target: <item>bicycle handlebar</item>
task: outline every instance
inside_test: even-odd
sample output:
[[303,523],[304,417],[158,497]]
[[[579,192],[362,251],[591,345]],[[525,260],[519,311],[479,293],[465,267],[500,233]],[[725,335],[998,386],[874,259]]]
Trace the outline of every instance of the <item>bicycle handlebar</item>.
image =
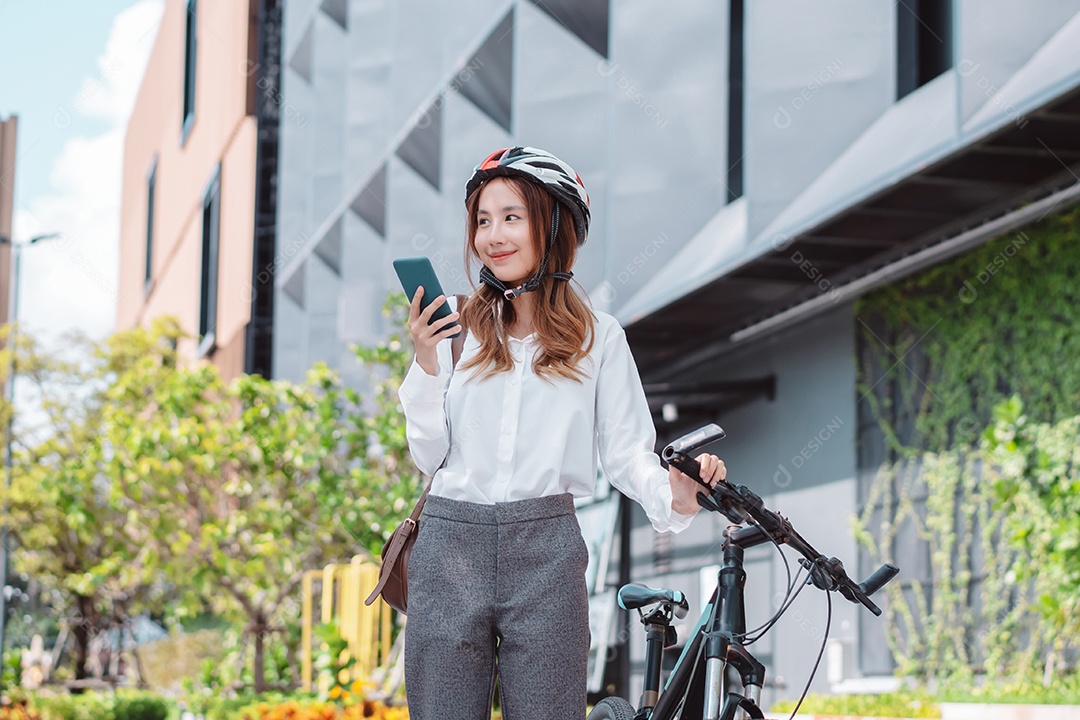
[[811,580],[815,586],[827,591],[835,590],[851,602],[861,604],[878,617],[883,612],[869,597],[899,573],[897,566],[885,563],[861,583],[855,583],[847,574],[841,561],[835,557],[827,558],[816,550],[796,531],[787,518],[765,507],[761,498],[743,485],[721,482],[713,489],[700,479],[700,464],[686,453],[724,436],[723,430],[715,425],[710,425],[681,438],[665,448],[662,454],[663,459],[710,490],[708,495],[698,492],[698,503],[706,509],[723,514],[736,525],[749,522],[758,526],[776,543],[790,545],[805,558],[801,563],[809,571]]

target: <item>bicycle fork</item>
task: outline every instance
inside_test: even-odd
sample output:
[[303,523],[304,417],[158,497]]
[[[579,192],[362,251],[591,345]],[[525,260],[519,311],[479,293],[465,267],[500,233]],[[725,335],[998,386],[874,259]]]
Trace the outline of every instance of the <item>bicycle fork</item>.
[[[742,528],[732,527],[727,529],[728,541],[724,546],[724,564],[719,573],[714,620],[704,634],[705,678],[705,694],[702,720],[736,720],[737,712],[739,718],[763,718],[759,705],[764,680],[765,668],[742,645],[739,639],[745,634],[745,610],[743,593],[746,577],[743,567],[744,546],[751,546],[767,539],[763,531],[756,527]],[[725,692],[725,672],[728,664],[734,666],[742,679],[744,695]]]

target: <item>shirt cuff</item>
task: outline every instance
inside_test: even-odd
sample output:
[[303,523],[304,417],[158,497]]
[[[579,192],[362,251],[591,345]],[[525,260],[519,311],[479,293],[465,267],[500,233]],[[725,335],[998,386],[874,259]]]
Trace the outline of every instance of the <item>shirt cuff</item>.
[[414,404],[425,403],[442,406],[444,400],[443,395],[445,380],[441,365],[438,366],[439,374],[434,376],[430,375],[418,364],[414,358],[413,362],[406,376],[399,387],[399,397],[406,401]]
[[675,533],[680,533],[688,527],[697,514],[696,512],[692,514],[683,514],[676,511],[671,507],[672,499],[671,485],[665,482],[659,489],[659,495],[667,514],[667,526],[666,530]]

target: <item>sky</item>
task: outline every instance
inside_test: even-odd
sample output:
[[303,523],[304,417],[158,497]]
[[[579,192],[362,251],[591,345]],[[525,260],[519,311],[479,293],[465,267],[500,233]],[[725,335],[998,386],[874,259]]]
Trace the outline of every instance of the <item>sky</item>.
[[44,233],[61,232],[61,237],[23,249],[20,279],[20,326],[49,344],[69,330],[80,330],[95,338],[103,338],[115,328],[123,141],[126,125],[160,21],[165,0],[0,0],[0,119],[18,115],[13,235],[17,243]]

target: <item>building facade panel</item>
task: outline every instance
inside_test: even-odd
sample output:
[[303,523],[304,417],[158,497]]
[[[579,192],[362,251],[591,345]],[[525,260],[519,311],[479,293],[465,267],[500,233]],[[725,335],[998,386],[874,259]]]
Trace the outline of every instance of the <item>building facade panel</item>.
[[820,4],[793,4],[784,0],[748,3],[746,25],[746,192],[749,202],[751,238],[757,235],[892,104],[895,97],[895,3],[843,1]]
[[[1011,3],[1006,0],[983,2],[976,0],[954,0],[957,33],[955,58],[960,77],[960,120],[966,121],[989,101],[993,101],[1005,83],[1049,40],[1079,11],[1075,0],[1047,0],[1026,4]],[[1003,104],[1019,102],[1019,98],[1002,97],[996,100]]]
[[[117,328],[133,327],[165,314],[178,316],[185,330],[194,336],[199,333],[204,259],[204,205],[212,179],[220,177],[218,225],[215,229],[219,248],[217,262],[216,296],[205,301],[217,312],[206,321],[220,352],[204,343],[202,348],[229,378],[244,370],[245,335],[252,299],[252,248],[254,232],[255,182],[257,123],[250,110],[258,68],[253,59],[260,25],[252,20],[252,3],[197,3],[193,17],[195,57],[187,59],[189,3],[167,3],[125,136]],[[187,66],[194,69],[193,115],[184,128],[184,86]],[[148,179],[153,170],[152,240],[147,264],[148,217],[151,213]],[[182,349],[192,356],[198,354],[198,338],[186,342]]]

